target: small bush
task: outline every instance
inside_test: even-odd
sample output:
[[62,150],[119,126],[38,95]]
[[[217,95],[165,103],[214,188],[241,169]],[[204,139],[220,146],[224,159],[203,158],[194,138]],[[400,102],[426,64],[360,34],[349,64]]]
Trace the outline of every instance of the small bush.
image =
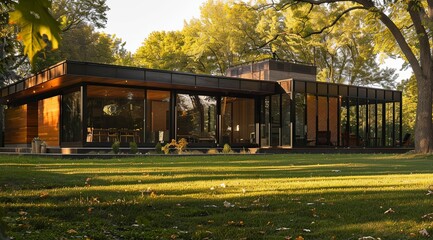
[[222,153],[226,154],[230,153],[233,153],[233,151],[230,146],[230,145],[226,143],[223,148]]
[[168,154],[170,151],[170,147],[172,147],[176,148],[178,154],[182,154],[185,150],[188,144],[187,140],[185,138],[181,138],[177,143],[175,139],[172,139],[172,141],[161,148],[162,151],[166,154]]
[[160,142],[156,142],[158,143],[155,145],[155,153],[158,154],[162,154],[163,153],[162,148],[162,144]]
[[240,154],[249,154],[250,153],[248,149],[247,151],[244,147],[240,152]]
[[208,154],[218,154],[219,152],[217,149],[213,148],[212,148],[208,150],[207,153]]
[[120,150],[120,143],[119,141],[115,141],[112,145],[112,150],[114,154],[118,154]]
[[137,143],[133,142],[130,142],[129,147],[130,145],[130,153],[133,154],[137,154],[138,152],[138,148]]
[[174,141],[175,145],[174,145],[178,152],[178,154],[182,154],[182,153],[186,148],[188,144],[188,141],[184,138],[180,138],[182,139],[179,139],[177,143],[173,140],[172,142]]
[[171,143],[167,143],[167,144],[162,147],[161,146],[161,151],[165,153],[163,154],[169,154],[170,152]]

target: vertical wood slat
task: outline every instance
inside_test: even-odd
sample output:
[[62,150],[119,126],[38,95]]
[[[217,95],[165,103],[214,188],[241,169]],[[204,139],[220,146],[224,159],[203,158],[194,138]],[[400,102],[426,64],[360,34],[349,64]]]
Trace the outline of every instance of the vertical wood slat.
[[38,103],[38,135],[42,140],[46,142],[49,147],[59,146],[59,128],[60,120],[59,122],[60,110],[60,96],[55,96],[53,97],[41,100]]

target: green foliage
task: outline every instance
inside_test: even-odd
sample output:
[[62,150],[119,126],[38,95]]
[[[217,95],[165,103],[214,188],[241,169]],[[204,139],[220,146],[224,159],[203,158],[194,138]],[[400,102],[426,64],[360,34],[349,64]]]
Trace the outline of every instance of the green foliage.
[[136,142],[131,142],[129,143],[130,149],[131,154],[137,154],[138,152],[138,147]]
[[[75,238],[86,235],[90,239],[204,239],[283,239],[287,236],[302,236],[306,239],[358,239],[364,236],[386,239],[428,239],[418,233],[421,228],[433,232],[430,216],[432,206],[431,197],[426,195],[433,180],[433,155],[391,154],[276,154],[272,155],[221,155],[188,157],[150,156],[143,158],[84,159],[72,163],[70,159],[61,159],[0,155],[0,180],[3,217],[9,238],[25,240]],[[390,207],[395,213],[383,214]],[[307,227],[312,232],[304,232]]]
[[233,153],[233,150],[232,150],[230,145],[226,143],[227,144],[224,144],[222,151],[222,153],[226,154],[231,153]]
[[63,37],[58,50],[54,52],[50,51],[44,51],[37,55],[37,57],[33,66],[33,71],[36,72],[52,65],[64,59],[71,59],[79,61],[113,64],[114,63],[128,65],[129,52],[124,49],[124,42],[114,35],[109,35],[104,33],[96,32],[93,26],[83,23],[81,23],[63,33],[62,37]]
[[184,138],[182,138],[177,141],[174,139],[169,143],[162,147],[162,151],[166,154],[167,154],[170,152],[170,148],[173,147],[176,149],[178,154],[182,154],[185,150],[187,147],[188,143],[186,139]]
[[3,218],[5,215],[3,209],[0,209],[0,240],[5,240],[9,239],[6,234],[7,225],[6,224],[3,220]]
[[162,148],[162,144],[160,142],[156,142],[158,143],[155,145],[155,152],[158,154],[162,154],[163,153]]
[[60,25],[49,12],[52,3],[48,0],[21,0],[13,5],[14,10],[9,13],[9,23],[19,26],[18,39],[24,44],[24,52],[29,58],[31,62],[34,58],[35,54],[46,47],[48,39],[50,49],[57,49],[60,39]]
[[114,154],[118,154],[120,150],[120,143],[119,141],[115,141],[112,145],[112,150]]

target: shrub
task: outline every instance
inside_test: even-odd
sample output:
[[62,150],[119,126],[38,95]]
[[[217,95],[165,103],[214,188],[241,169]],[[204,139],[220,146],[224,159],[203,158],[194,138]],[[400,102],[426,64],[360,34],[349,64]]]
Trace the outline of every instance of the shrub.
[[249,154],[250,153],[248,149],[247,151],[244,147],[240,152],[240,154]]
[[186,148],[188,144],[188,141],[184,138],[180,138],[182,139],[179,139],[177,143],[173,140],[175,143],[175,147],[177,150],[179,155],[180,154],[186,149]]
[[120,150],[120,143],[119,141],[115,141],[112,145],[112,150],[114,154],[118,154]]
[[130,150],[131,154],[137,154],[138,152],[138,148],[137,143],[133,142],[130,142],[129,147],[130,145]]
[[167,154],[169,153],[170,149],[170,147],[172,147],[176,148],[178,154],[182,154],[185,150],[188,144],[187,140],[185,138],[181,138],[177,143],[175,139],[172,139],[172,141],[161,148],[164,153]]
[[160,142],[156,142],[158,143],[155,145],[155,150],[156,154],[162,154],[163,153],[162,148],[162,144]]
[[162,147],[161,146],[161,150],[162,152],[163,150],[164,154],[169,154],[171,145],[171,143],[167,143],[167,144]]
[[226,154],[229,153],[233,153],[233,152],[229,144],[225,143],[223,148],[222,153]]
[[219,152],[217,149],[213,148],[212,148],[208,150],[207,153],[208,154],[218,154]]

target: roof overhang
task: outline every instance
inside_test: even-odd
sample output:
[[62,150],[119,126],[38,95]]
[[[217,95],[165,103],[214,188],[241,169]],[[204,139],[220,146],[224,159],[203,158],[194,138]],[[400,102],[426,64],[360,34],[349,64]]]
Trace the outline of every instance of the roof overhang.
[[84,83],[89,83],[127,87],[149,87],[165,89],[175,89],[192,91],[215,92],[225,94],[236,94],[267,95],[275,93],[278,84],[272,81],[254,80],[238,78],[195,74],[150,69],[83,62],[69,61],[63,61],[44,70],[28,78],[5,87],[0,90],[1,96],[0,101],[3,105],[24,100],[30,98],[35,98],[44,94],[48,94],[63,90],[69,87]]

